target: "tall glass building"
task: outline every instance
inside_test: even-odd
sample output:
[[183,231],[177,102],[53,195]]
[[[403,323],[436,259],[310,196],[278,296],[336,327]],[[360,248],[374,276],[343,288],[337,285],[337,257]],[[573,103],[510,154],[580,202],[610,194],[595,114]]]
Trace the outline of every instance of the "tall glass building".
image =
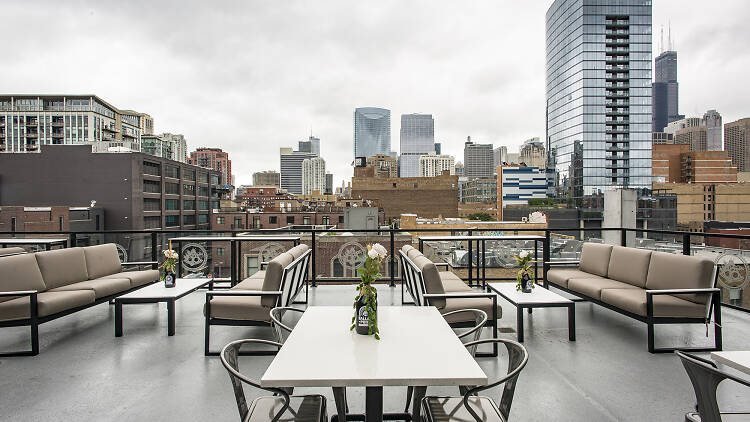
[[364,108],[356,108],[354,114],[354,157],[370,157],[379,154],[389,155],[391,150],[390,111],[386,109],[370,107]]
[[419,157],[423,155],[434,154],[435,150],[434,133],[434,120],[431,114],[405,114],[401,116],[400,143],[399,177],[420,177],[419,164]]
[[568,198],[570,204],[579,207],[601,208],[601,203],[596,199],[603,197],[603,191],[618,188],[651,188],[651,129],[652,121],[651,86],[652,0],[555,0],[546,15],[547,113],[547,143],[549,163],[556,168],[556,195]]
[[668,123],[683,119],[686,116],[678,114],[678,93],[677,70],[677,51],[665,51],[656,57],[654,71],[654,82],[652,86],[653,91],[652,122],[652,132],[663,132]]

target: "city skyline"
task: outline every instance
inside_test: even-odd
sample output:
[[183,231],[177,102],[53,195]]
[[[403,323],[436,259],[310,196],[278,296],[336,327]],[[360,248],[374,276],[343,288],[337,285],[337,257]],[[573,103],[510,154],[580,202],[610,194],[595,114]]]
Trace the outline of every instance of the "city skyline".
[[[514,151],[527,138],[544,135],[544,14],[552,1],[517,8],[489,2],[470,6],[445,4],[432,8],[387,2],[377,14],[368,13],[367,4],[344,8],[331,4],[312,10],[293,4],[266,9],[260,4],[244,10],[203,9],[199,3],[178,12],[156,5],[147,16],[117,3],[92,4],[88,9],[53,3],[34,10],[22,2],[6,4],[8,13],[20,18],[8,23],[8,31],[21,31],[15,26],[30,20],[44,23],[21,44],[8,46],[9,59],[0,91],[8,93],[94,93],[122,107],[149,113],[155,119],[155,132],[183,133],[191,151],[200,146],[215,146],[231,153],[237,185],[251,183],[252,172],[272,169],[280,146],[294,145],[314,128],[315,135],[326,141],[321,152],[335,176],[334,186],[351,177],[352,113],[355,107],[375,106],[390,109],[392,117],[417,111],[435,116],[435,141],[442,143],[443,152],[460,158],[466,136]],[[745,2],[727,2],[699,21],[690,18],[701,11],[699,2],[654,1],[654,57],[659,54],[658,29],[671,21],[675,49],[679,52],[680,113],[700,118],[707,109],[717,109],[727,123],[750,115],[742,103],[749,89],[737,80],[750,61],[741,37],[743,17],[748,14]],[[298,62],[314,60],[333,62],[332,71],[300,79]],[[60,77],[50,78],[42,67],[30,68],[27,63],[41,50],[42,59],[60,64]],[[505,46],[504,54],[496,54],[497,41],[514,32],[526,41]],[[376,56],[365,55],[359,44],[378,41],[383,53]],[[122,54],[83,54],[87,51],[107,52],[122,47],[131,65],[121,67]],[[405,29],[418,35],[411,45],[401,45]],[[169,18],[183,23],[167,30],[162,23]],[[410,17],[417,11],[432,15],[416,22]],[[483,19],[501,20],[500,25],[478,25]],[[450,27],[432,25],[452,15]],[[288,60],[282,67],[272,59],[277,54]],[[397,58],[409,52],[408,63],[398,65]],[[152,71],[161,65],[173,70],[160,74]],[[269,54],[275,39],[280,51]],[[335,11],[332,19],[316,19],[317,14],[328,16]],[[139,49],[128,49],[125,44],[138,43]],[[201,107],[201,117],[196,119],[195,108]],[[237,58],[237,48],[247,52]],[[309,48],[310,43],[328,48]],[[400,130],[392,123],[392,134]]]

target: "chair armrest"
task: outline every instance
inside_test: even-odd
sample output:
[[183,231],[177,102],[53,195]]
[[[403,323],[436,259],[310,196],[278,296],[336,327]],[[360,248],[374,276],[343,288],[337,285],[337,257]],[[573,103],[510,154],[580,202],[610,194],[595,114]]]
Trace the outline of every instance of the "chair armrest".
[[647,295],[662,295],[685,294],[702,294],[700,293],[708,294],[719,293],[721,289],[715,288],[700,288],[698,289],[673,289],[651,290],[646,290]]
[[576,265],[576,266],[580,264],[580,260],[555,260],[553,261],[545,261],[544,264],[550,266],[563,266]]
[[265,268],[269,263],[268,261],[264,261],[260,263],[259,270],[264,270]]
[[240,290],[232,290],[230,291],[207,291],[206,296],[244,296],[278,296],[282,295],[282,291],[262,291]]
[[445,262],[440,262],[438,263],[434,263],[435,266],[438,267],[444,266],[446,269],[447,270],[449,269],[450,265],[449,263]]
[[30,296],[35,295],[39,292],[36,290],[26,290],[24,291],[8,291],[0,292],[0,297],[22,296]]
[[158,261],[138,261],[134,262],[122,262],[121,265],[126,266],[134,266],[149,265],[158,264]]

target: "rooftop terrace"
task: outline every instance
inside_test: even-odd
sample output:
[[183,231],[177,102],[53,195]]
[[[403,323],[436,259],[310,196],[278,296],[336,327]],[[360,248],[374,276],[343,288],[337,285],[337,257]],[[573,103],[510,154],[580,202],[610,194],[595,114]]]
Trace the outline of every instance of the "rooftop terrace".
[[[217,357],[203,357],[203,307],[206,293],[198,291],[177,302],[176,336],[166,337],[167,315],[156,311],[159,304],[124,307],[125,320],[124,337],[113,336],[114,307],[102,304],[40,326],[41,353],[35,357],[0,358],[0,420],[26,421],[69,420],[237,420],[238,414],[229,378]],[[684,413],[692,409],[695,400],[689,380],[677,357],[671,354],[651,354],[646,351],[646,328],[644,324],[599,306],[583,302],[576,305],[577,341],[569,342],[563,309],[538,309],[528,316],[525,343],[531,358],[519,379],[511,414],[512,420],[615,421],[682,420]],[[723,308],[724,350],[750,350],[750,315],[740,311]],[[310,305],[350,305],[354,294],[352,286],[321,285],[310,289]],[[708,344],[700,326],[658,326],[658,341],[673,344]],[[240,338],[272,338],[271,329],[258,327],[213,327],[212,347]],[[28,328],[2,328],[0,349],[18,349],[28,346]],[[733,385],[720,387],[720,403],[728,408],[741,409],[747,405],[747,391]],[[240,362],[242,371],[259,378],[272,357],[242,357]],[[385,411],[401,411],[404,405],[405,388],[385,387]],[[514,338],[515,314],[513,306],[501,300],[504,309],[499,337]],[[380,306],[400,305],[400,288],[378,285]],[[478,358],[480,364],[489,376],[504,370],[504,359]],[[364,411],[364,388],[349,390],[349,402],[352,412]],[[327,396],[332,407],[333,399],[330,389],[297,389],[301,392],[317,392]],[[455,393],[455,388],[433,387],[427,394]],[[309,350],[310,365],[315,365],[315,350]],[[249,399],[260,392],[245,388]]]

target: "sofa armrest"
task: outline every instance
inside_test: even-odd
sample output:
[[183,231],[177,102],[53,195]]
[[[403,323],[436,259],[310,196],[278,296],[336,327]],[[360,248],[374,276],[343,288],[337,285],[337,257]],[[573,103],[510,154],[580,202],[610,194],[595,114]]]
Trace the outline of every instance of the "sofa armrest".
[[241,290],[232,290],[228,291],[207,291],[206,294],[207,297],[222,296],[278,296],[282,295],[283,291],[263,291]]
[[580,260],[555,260],[553,261],[545,261],[544,264],[550,266],[550,267],[555,266],[573,266],[573,265],[577,266],[580,264]]
[[446,262],[439,262],[433,264],[437,267],[445,267],[445,270],[448,271],[450,267],[450,264]]
[[650,290],[646,290],[646,312],[648,317],[654,317],[654,308],[653,297],[660,295],[691,294],[710,294],[713,299],[706,302],[706,324],[710,319],[710,313],[711,305],[713,305],[717,322],[720,318],[721,298],[720,299],[721,290],[717,288],[696,288],[694,289],[672,289]]
[[263,270],[268,266],[269,262],[267,261],[262,261],[259,266],[259,270]]
[[658,295],[688,294],[702,294],[700,293],[708,294],[719,293],[721,289],[715,288],[699,288],[697,289],[673,289],[651,290],[646,290],[647,296]]
[[121,265],[124,266],[138,266],[149,265],[158,264],[158,262],[156,261],[137,261],[135,262],[122,262]]
[[37,300],[38,290],[25,290],[23,291],[6,291],[0,292],[0,297],[28,296],[29,298],[30,313],[29,314],[33,324],[35,323],[37,317],[38,311],[38,304]]
[[38,294],[38,290],[26,290],[22,291],[6,291],[0,292],[0,297],[22,296],[30,296]]

